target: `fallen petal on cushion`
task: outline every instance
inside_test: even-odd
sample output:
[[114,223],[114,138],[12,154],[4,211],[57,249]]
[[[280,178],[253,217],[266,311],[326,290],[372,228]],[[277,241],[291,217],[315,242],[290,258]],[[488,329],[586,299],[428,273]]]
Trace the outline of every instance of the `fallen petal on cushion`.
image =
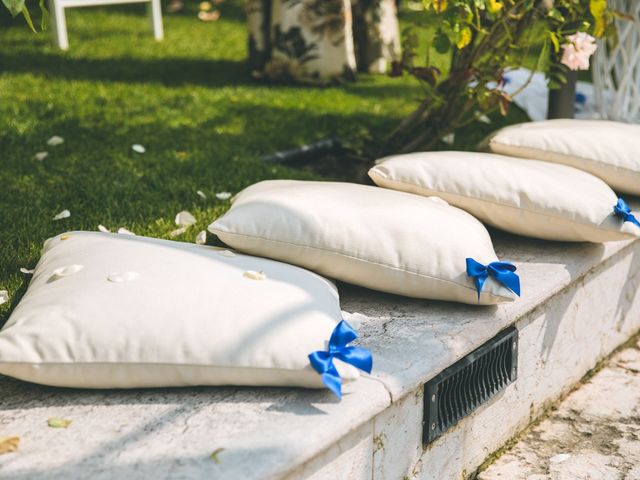
[[53,275],[56,277],[64,277],[72,275],[82,270],[85,266],[78,264],[70,265],[53,270]]
[[243,276],[246,278],[254,280],[264,280],[267,278],[265,273],[262,271],[255,271],[252,270],[244,272]]
[[140,273],[133,271],[128,271],[124,272],[115,272],[108,275],[107,280],[114,283],[119,283],[133,281],[140,277]]

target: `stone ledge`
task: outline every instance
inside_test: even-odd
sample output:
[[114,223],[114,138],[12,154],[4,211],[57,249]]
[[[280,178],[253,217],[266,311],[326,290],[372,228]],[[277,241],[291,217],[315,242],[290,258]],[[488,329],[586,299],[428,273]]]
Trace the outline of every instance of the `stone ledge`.
[[[520,318],[538,308],[544,308],[545,302],[570,285],[577,282],[590,271],[636,247],[637,240],[600,244],[547,242],[509,235],[499,232],[491,232],[499,258],[516,263],[521,280],[523,296],[515,302],[498,306],[480,307],[433,301],[417,300],[366,291],[353,286],[344,286],[341,290],[342,306],[345,311],[362,313],[370,318],[359,329],[363,345],[375,353],[375,377],[385,383],[394,402],[430,379],[462,357],[477,348],[505,328],[516,323]],[[640,271],[640,256],[635,256],[629,274]]]
[[[639,300],[620,285],[640,273],[640,241],[593,245],[544,242],[493,233],[499,257],[517,263],[523,282],[524,297],[512,304],[495,307],[476,307],[407,299],[342,285],[343,310],[363,313],[370,318],[359,327],[363,344],[375,353],[374,375],[347,386],[342,402],[338,402],[327,392],[290,389],[207,388],[96,392],[39,387],[0,376],[0,436],[19,435],[23,439],[19,452],[0,456],[0,479],[73,478],[80,472],[90,478],[318,478],[400,478],[404,475],[436,479],[421,469],[437,453],[441,472],[448,471],[441,465],[445,458],[457,473],[478,463],[527,420],[520,415],[503,431],[496,427],[484,431],[493,437],[479,450],[464,456],[447,449],[448,442],[463,444],[475,417],[480,418],[492,411],[488,406],[423,452],[421,442],[422,384],[510,324],[536,325],[535,320],[553,306],[556,324],[567,310],[580,308],[562,300],[563,291],[582,288],[583,278],[598,278],[615,264],[617,269],[607,277],[619,291],[605,293],[621,311],[611,312],[622,319]],[[46,427],[48,417],[72,418],[74,424],[64,431]],[[579,368],[596,359],[628,333],[624,328]],[[538,342],[553,341],[558,329],[544,332]],[[217,448],[222,448],[217,463],[208,457]],[[525,382],[516,382],[511,391],[524,388]],[[535,343],[535,335],[526,341]],[[488,405],[505,400],[501,397]]]

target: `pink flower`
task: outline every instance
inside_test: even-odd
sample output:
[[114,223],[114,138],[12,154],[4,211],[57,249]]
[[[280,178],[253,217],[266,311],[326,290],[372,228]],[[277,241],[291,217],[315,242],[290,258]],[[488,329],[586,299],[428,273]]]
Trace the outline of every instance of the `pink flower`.
[[566,43],[562,45],[563,51],[561,62],[571,70],[589,70],[589,59],[595,52],[597,48],[594,37],[584,32],[578,32],[567,37],[570,43]]

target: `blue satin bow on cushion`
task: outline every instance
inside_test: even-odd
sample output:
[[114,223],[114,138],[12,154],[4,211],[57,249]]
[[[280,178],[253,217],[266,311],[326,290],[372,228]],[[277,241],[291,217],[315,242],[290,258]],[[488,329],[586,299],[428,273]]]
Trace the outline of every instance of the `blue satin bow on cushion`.
[[476,287],[478,294],[478,302],[480,299],[480,295],[484,284],[488,276],[490,275],[503,285],[520,297],[520,283],[518,275],[514,273],[516,271],[516,267],[510,263],[506,262],[493,262],[486,266],[478,262],[471,258],[467,258],[466,263],[467,275],[474,278]]
[[342,320],[335,328],[329,341],[328,350],[324,351],[315,351],[308,355],[312,367],[322,376],[322,380],[325,386],[335,394],[338,398],[341,398],[341,389],[342,381],[338,372],[333,362],[334,358],[338,359],[368,373],[372,371],[372,355],[368,350],[360,347],[350,346],[347,345],[358,337],[355,331],[346,321]]
[[617,204],[613,207],[614,214],[622,218],[624,222],[630,222],[640,227],[640,223],[636,217],[631,213],[631,210],[627,203],[621,198],[619,198]]

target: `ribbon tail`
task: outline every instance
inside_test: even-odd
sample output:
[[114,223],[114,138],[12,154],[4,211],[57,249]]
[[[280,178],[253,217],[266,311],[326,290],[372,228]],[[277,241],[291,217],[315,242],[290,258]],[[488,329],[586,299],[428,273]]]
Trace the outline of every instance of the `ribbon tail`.
[[520,280],[518,275],[512,272],[498,272],[496,275],[496,279],[506,287],[516,294],[516,295],[520,296]]
[[478,262],[472,258],[466,258],[466,265],[467,275],[473,277],[476,288],[478,297],[478,302],[480,302],[480,297],[482,289],[488,275],[487,267]]
[[475,283],[477,291],[478,301],[479,303],[480,301],[481,292],[482,290],[487,277],[487,275],[480,275],[475,277]]
[[339,399],[341,399],[342,395],[341,391],[342,381],[336,370],[335,373],[331,372],[327,372],[322,374],[321,378],[324,385]]
[[335,357],[367,373],[371,373],[373,365],[372,355],[370,351],[361,347],[347,347],[337,352]]

